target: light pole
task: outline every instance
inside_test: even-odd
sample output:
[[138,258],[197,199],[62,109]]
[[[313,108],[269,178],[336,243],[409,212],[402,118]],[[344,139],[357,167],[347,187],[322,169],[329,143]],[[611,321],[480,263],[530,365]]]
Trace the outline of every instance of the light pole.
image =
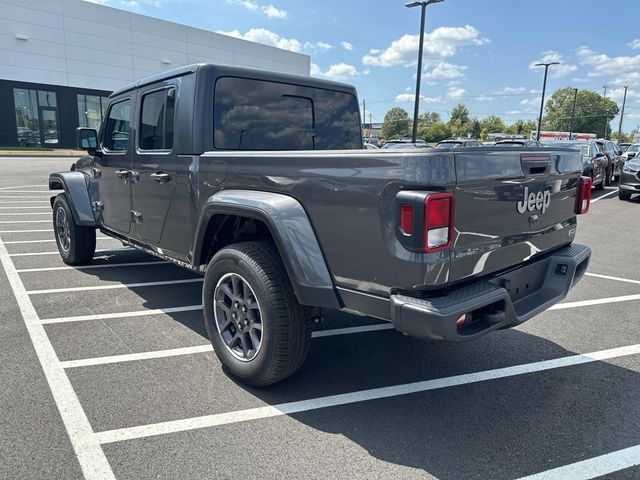
[[572,140],[571,136],[572,137],[574,126],[575,113],[577,96],[578,90],[577,88],[574,88],[574,97],[572,110],[571,121],[570,131],[569,136],[569,140]]
[[[604,137],[602,137],[606,140],[608,128],[608,123],[609,123],[608,119],[608,115],[605,114],[605,124]],[[606,85],[603,85],[604,93],[603,98],[605,98],[606,100],[607,94],[608,85],[604,84]]]
[[548,68],[552,65],[557,65],[561,62],[550,62],[548,63],[538,63],[533,66],[537,66],[536,67],[540,66],[544,66],[545,68],[542,95],[540,107],[540,111],[539,115],[537,132],[536,136],[536,140],[539,141],[540,137],[541,124],[542,120],[544,101],[545,97]]
[[623,121],[627,95],[628,85],[624,85],[624,95],[622,108],[621,113],[621,118],[620,118],[618,134],[617,141],[619,143],[621,142],[621,138],[622,128]]
[[420,90],[422,66],[423,48],[425,24],[426,7],[430,4],[443,2],[445,0],[428,0],[424,1],[416,1],[405,4],[407,8],[421,7],[421,17],[420,32],[419,47],[416,86],[412,135],[412,142],[415,143],[417,139],[417,131],[419,110]]

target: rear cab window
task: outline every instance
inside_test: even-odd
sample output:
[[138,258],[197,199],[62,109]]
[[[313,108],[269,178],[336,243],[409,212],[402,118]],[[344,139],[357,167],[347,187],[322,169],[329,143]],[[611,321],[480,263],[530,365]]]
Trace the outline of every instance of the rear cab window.
[[173,146],[175,106],[175,88],[171,87],[146,93],[142,96],[139,131],[139,148],[144,151],[171,150]]
[[216,81],[214,97],[214,148],[222,150],[319,150],[356,149],[362,146],[358,103],[356,97],[350,93],[260,80],[232,77],[221,77]]

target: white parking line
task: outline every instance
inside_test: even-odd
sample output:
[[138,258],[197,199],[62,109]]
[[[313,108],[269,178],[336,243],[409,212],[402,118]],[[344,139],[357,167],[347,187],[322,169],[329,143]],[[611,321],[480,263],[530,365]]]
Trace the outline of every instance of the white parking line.
[[640,294],[633,294],[635,295],[630,295],[589,300],[581,301],[569,302],[557,304],[549,308],[549,310],[557,310],[589,306],[622,302],[640,300]]
[[26,224],[37,223],[52,223],[52,219],[49,219],[45,220],[18,220],[0,221],[0,224],[21,224],[28,223]]
[[24,286],[3,243],[0,238],[0,260],[20,310],[21,315],[53,397],[86,480],[100,480],[115,479],[114,475],[87,417],[67,376],[59,361],[54,349],[25,290]]
[[94,291],[115,289],[128,288],[137,288],[157,286],[170,286],[183,284],[200,283],[204,282],[202,278],[197,278],[195,279],[187,279],[166,281],[144,282],[125,284],[121,283],[105,285],[74,287],[55,289],[48,289],[27,291],[28,295],[49,294],[85,291]]
[[55,195],[57,191],[43,190],[3,190],[2,193],[35,193],[46,194]]
[[604,279],[623,282],[628,283],[636,284],[640,284],[640,281],[636,280],[627,279],[623,278],[604,275],[599,274],[589,273],[584,274],[587,276]]
[[[144,360],[204,353],[213,351],[211,344],[207,345],[152,351],[138,353],[80,359],[61,362],[63,368],[72,368]],[[312,338],[321,338],[342,335],[368,332],[393,329],[395,327],[390,323],[379,324],[317,331],[312,332]]]
[[[11,206],[9,207],[0,207],[0,210],[5,210],[24,209],[42,209],[46,207],[40,206]],[[49,214],[51,211],[50,207],[47,211]]]
[[158,265],[168,265],[173,263],[171,262],[162,260],[160,261],[152,261],[140,262],[122,263],[91,265],[73,266],[51,267],[37,268],[21,269],[15,270],[20,273],[52,271],[69,270],[81,270],[92,269],[126,267]]
[[[39,197],[31,195],[29,196],[18,195],[14,196],[10,196],[2,195],[4,196],[0,196],[1,199],[35,199]],[[42,197],[41,199],[40,197],[40,201],[43,201]],[[3,192],[1,193],[5,193],[7,192]]]
[[520,478],[519,480],[584,480],[591,479],[605,475],[635,466],[640,465],[640,445],[638,445],[589,459]]
[[53,213],[49,210],[50,211],[38,212],[31,212],[11,213],[4,213],[0,212],[0,216],[17,216],[38,215],[45,215],[49,216]]
[[561,368],[580,365],[625,356],[640,354],[640,344],[585,354],[573,355],[549,360],[430,380],[406,384],[371,389],[255,408],[131,427],[105,431],[96,433],[100,444],[104,444],[198,429],[287,415],[314,410],[429,391],[476,383]]
[[[5,245],[12,244],[22,244],[43,243],[56,242],[56,238],[49,238],[51,239],[33,240],[8,241],[3,242]],[[96,240],[113,240],[120,241],[111,237],[103,236],[101,237],[97,237]],[[46,231],[50,231],[52,232],[54,230],[43,230]]]
[[[40,252],[18,253],[10,254],[10,257],[29,256],[33,256],[54,255],[59,254],[59,251],[52,251],[48,252]],[[117,253],[119,252],[133,250],[133,248],[129,247],[125,247],[117,249],[96,250],[94,254],[109,253]]]
[[591,203],[595,203],[604,198],[617,193],[618,191],[617,187],[616,189],[610,192],[592,200],[591,199]]
[[26,188],[37,187],[48,188],[48,185],[45,185],[40,184],[36,185],[28,185],[14,186],[0,187],[0,190],[10,190],[20,188]]
[[[1,200],[0,205],[15,204],[19,205],[28,204],[35,204],[33,203],[42,204],[47,204],[51,206],[49,199],[44,200],[40,199],[42,200],[30,200],[8,201],[2,201]],[[1,198],[8,198],[6,197],[0,197]],[[14,197],[7,197],[10,198],[16,198]]]
[[174,307],[158,309],[152,309],[130,312],[125,312],[98,314],[44,319],[40,319],[42,324],[51,324],[72,322],[122,318],[146,316],[194,311],[202,310],[202,305],[189,305],[191,306]]
[[28,233],[49,232],[53,232],[53,229],[38,229],[34,230],[0,230],[0,234],[7,233]]

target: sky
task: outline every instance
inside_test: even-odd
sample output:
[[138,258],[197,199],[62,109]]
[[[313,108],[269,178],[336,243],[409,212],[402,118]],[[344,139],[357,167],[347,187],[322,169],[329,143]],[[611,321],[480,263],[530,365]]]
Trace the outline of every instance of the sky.
[[[531,66],[540,61],[559,61],[561,65],[550,67],[547,88],[547,96],[557,89],[568,86],[602,93],[607,84],[607,96],[622,105],[623,85],[629,85],[623,131],[630,132],[640,123],[640,0],[447,0],[427,7],[425,50],[421,91],[421,111],[436,111],[446,120],[453,106],[464,102],[472,116],[480,119],[490,115],[500,115],[508,124],[518,119],[537,119],[544,69]],[[405,8],[403,0],[327,0],[314,2],[302,0],[88,0],[98,3],[179,23],[222,33],[310,55],[312,75],[348,83],[357,86],[360,101],[366,100],[366,121],[382,122],[385,112],[396,105],[413,112],[419,38],[420,8]],[[618,118],[612,124],[614,131],[618,129]]]

